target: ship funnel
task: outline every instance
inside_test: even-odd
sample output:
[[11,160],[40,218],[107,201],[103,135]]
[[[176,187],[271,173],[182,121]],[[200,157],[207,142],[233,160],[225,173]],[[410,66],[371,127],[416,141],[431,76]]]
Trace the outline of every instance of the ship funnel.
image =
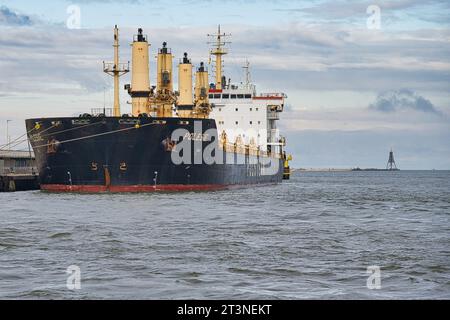
[[203,62],[201,62],[199,67],[197,70],[196,74],[195,93],[196,101],[199,103],[208,103],[208,93],[209,85],[208,76],[208,72]]
[[177,104],[178,110],[178,115],[181,117],[190,117],[192,110],[193,106],[192,73],[192,65],[187,53],[184,53],[184,57],[178,66],[178,87],[179,95]]
[[209,99],[208,101],[209,85],[208,72],[203,62],[201,62],[199,67],[196,72],[195,95],[195,109],[196,117],[203,118],[207,118],[209,114],[210,110]]
[[161,101],[157,103],[157,117],[171,117],[173,113],[172,109],[173,103],[171,100],[173,89],[172,73],[173,73],[172,61],[173,59],[171,51],[167,46],[167,42],[163,42],[162,46],[163,47],[159,49],[157,59],[157,96],[159,101]]
[[132,112],[133,116],[137,116],[141,113],[148,113],[148,109],[147,104],[150,93],[149,68],[149,47],[150,45],[147,41],[147,36],[143,34],[143,30],[139,27],[138,34],[134,36],[132,46],[132,82],[129,91],[132,98]]
[[157,60],[157,86],[158,90],[168,90],[173,91],[172,76],[172,55],[170,49],[167,48],[167,43],[163,41],[163,47],[159,49]]

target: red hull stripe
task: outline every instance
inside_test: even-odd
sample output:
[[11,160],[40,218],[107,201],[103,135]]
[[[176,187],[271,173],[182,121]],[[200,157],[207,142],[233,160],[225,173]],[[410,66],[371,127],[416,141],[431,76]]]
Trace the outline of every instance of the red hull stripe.
[[196,185],[193,184],[189,185],[175,184],[157,185],[156,187],[152,185],[119,185],[107,187],[103,185],[77,185],[47,184],[43,184],[39,187],[44,191],[57,192],[77,192],[88,193],[111,192],[146,192],[169,191],[197,191],[216,190],[225,189],[229,186],[225,185],[214,184]]

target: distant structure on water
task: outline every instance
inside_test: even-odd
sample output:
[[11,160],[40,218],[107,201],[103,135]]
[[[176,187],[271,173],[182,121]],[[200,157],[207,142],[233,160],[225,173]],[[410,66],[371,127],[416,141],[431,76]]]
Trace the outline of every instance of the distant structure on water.
[[391,149],[390,153],[389,154],[389,158],[386,166],[386,170],[391,170],[389,171],[395,170],[399,170],[396,165],[394,158],[393,150]]
[[352,168],[351,171],[398,171],[401,169],[397,168],[397,167],[395,162],[393,152],[391,147],[391,150],[389,154],[389,158],[385,169],[377,168],[359,168],[361,167]]

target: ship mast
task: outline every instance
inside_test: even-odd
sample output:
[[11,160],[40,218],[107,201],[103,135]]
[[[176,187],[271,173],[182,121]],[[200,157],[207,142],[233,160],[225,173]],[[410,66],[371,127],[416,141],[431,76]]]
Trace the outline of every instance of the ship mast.
[[222,76],[222,56],[228,53],[224,47],[224,46],[230,42],[225,41],[225,37],[230,36],[230,34],[221,33],[220,26],[219,24],[218,28],[218,32],[215,34],[208,34],[208,38],[209,37],[213,38],[213,41],[207,43],[212,45],[212,48],[209,54],[215,56],[215,64],[216,82],[215,80],[216,85],[216,89],[220,90],[223,89]]
[[119,31],[117,25],[115,25],[114,32],[114,45],[113,43],[114,51],[114,62],[103,62],[103,71],[108,74],[114,77],[114,97],[113,116],[118,117],[120,116],[120,108],[119,85],[119,77],[129,72],[129,63],[119,63]]

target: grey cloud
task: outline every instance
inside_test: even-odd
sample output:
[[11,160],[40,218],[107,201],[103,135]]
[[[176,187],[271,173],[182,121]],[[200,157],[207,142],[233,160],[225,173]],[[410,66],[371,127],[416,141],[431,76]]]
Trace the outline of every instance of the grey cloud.
[[57,94],[65,94],[85,92],[97,92],[102,90],[105,85],[105,78],[101,70],[102,60],[107,59],[112,55],[110,48],[112,36],[108,37],[101,31],[94,32],[87,30],[71,30],[60,28],[47,28],[40,30],[36,29],[25,32],[19,28],[0,33],[0,53],[2,57],[0,61],[3,77],[0,77],[0,92],[13,94],[25,92],[43,94],[48,93]]
[[377,111],[384,112],[393,112],[404,109],[408,109],[422,112],[433,113],[438,115],[442,115],[440,111],[427,99],[408,89],[401,89],[399,90],[393,90],[381,93],[377,97],[374,103],[370,104],[369,108]]
[[29,26],[34,24],[33,20],[30,16],[14,12],[7,7],[5,6],[1,6],[0,9],[0,25],[15,26]]
[[[417,71],[363,68],[330,69],[322,71],[296,70],[278,70],[268,69],[261,67],[253,69],[253,78],[257,79],[258,83],[267,86],[275,87],[280,90],[333,90],[368,91],[383,92],[391,89],[397,87],[399,83],[408,88],[416,90],[442,91],[447,90],[450,82],[450,74],[432,70],[428,71],[418,70]],[[277,79],[276,84],[272,79]]]
[[[243,79],[242,66],[245,58],[249,58],[255,83],[271,90],[363,90],[382,92],[397,87],[399,83],[413,91],[445,91],[450,82],[449,63],[450,48],[446,38],[450,37],[449,30],[419,30],[372,39],[365,34],[351,29],[330,29],[325,26],[312,26],[296,24],[287,24],[274,27],[254,27],[246,25],[223,26],[225,31],[232,33],[230,53],[225,60],[225,74],[237,83]],[[104,84],[98,81],[104,77],[101,71],[101,61],[111,59],[112,29],[70,30],[63,27],[49,28],[45,27],[25,31],[19,28],[0,33],[0,46],[2,71],[7,77],[0,78],[0,92],[12,87],[45,86],[36,79],[47,78],[46,82],[65,83],[75,83],[90,90],[101,90]],[[149,35],[152,53],[164,41],[168,42],[177,59],[186,50],[196,64],[207,59],[208,46],[204,43],[206,28],[148,28],[144,25],[144,32]],[[136,31],[136,28],[121,28],[121,56],[124,61],[130,60],[130,51],[127,45]],[[152,58],[150,75],[154,76],[154,62]]]
[[373,5],[378,5],[383,12],[389,11],[393,11],[406,10],[422,6],[429,6],[433,5],[444,6],[448,7],[448,2],[445,0],[406,0],[392,1],[388,0],[378,1],[375,2],[370,0],[362,1],[354,1],[354,2],[339,0],[341,1],[331,1],[323,3],[317,6],[313,6],[311,9],[311,12],[319,12],[319,10],[325,11],[328,7],[329,14],[334,14],[330,11],[337,9],[336,15],[338,16],[342,14],[350,14],[365,13],[368,6]]
[[[385,0],[375,1],[371,0],[359,1],[337,0],[321,2],[304,7],[294,8],[281,8],[277,10],[297,13],[307,17],[314,17],[314,19],[341,20],[349,21],[357,19],[364,19],[367,17],[366,10],[370,5],[376,5],[380,7],[383,16],[389,20],[391,17],[395,17],[396,12],[402,11],[413,10],[419,8],[436,8],[444,10],[450,8],[450,3],[446,0],[403,0],[393,1]],[[429,13],[432,15],[440,15],[439,10],[435,13]],[[416,18],[422,19],[420,15]]]

